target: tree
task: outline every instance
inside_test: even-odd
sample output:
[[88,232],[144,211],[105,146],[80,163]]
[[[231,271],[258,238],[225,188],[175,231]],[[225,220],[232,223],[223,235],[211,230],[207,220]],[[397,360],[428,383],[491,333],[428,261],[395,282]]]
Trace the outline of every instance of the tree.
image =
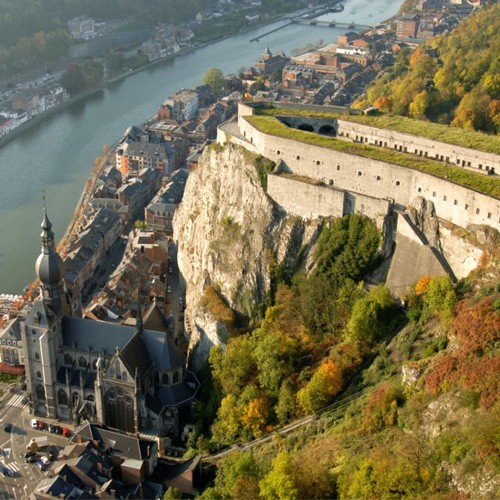
[[422,119],[426,117],[426,113],[431,103],[431,99],[429,93],[425,90],[415,96],[415,97],[409,106],[409,115],[415,118]]
[[67,91],[71,95],[75,95],[83,91],[87,84],[85,76],[81,66],[76,63],[71,63],[61,77],[61,84]]
[[322,408],[341,390],[343,383],[342,373],[336,363],[331,359],[326,359],[315,373],[307,385],[298,392],[297,398],[301,406],[306,413],[312,413]]
[[291,500],[298,497],[298,491],[296,486],[295,471],[290,455],[285,451],[281,451],[273,461],[273,466],[269,473],[259,482],[261,496],[267,499]]
[[203,83],[211,86],[217,96],[219,94],[223,87],[225,82],[224,76],[222,72],[219,68],[211,67],[213,68],[208,68],[203,77]]
[[242,422],[246,429],[250,431],[255,438],[260,437],[263,433],[265,427],[268,421],[270,413],[270,406],[266,396],[258,396],[260,397],[252,399],[248,404],[245,413],[242,418]]
[[222,462],[218,470],[214,486],[215,491],[224,498],[256,498],[258,495],[258,487],[259,469],[256,460],[251,452],[239,452],[229,454]]

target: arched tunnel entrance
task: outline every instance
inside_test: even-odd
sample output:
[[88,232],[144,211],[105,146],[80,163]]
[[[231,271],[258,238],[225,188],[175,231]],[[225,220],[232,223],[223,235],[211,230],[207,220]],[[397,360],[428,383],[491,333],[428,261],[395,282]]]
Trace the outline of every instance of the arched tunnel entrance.
[[336,137],[337,133],[336,134],[336,130],[333,126],[329,125],[322,125],[319,129],[319,134],[322,135],[333,137]]
[[314,132],[314,127],[309,124],[303,123],[299,125],[298,128],[300,130],[311,132]]

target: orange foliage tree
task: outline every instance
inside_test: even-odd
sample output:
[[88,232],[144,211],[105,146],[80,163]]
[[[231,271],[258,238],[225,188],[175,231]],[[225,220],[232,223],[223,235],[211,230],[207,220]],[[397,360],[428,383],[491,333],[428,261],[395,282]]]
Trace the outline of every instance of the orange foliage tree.
[[432,393],[436,393],[453,385],[459,385],[466,389],[477,391],[480,395],[480,405],[485,408],[490,408],[499,400],[500,374],[500,356],[497,352],[495,347],[500,340],[500,316],[494,306],[495,297],[489,297],[476,304],[472,304],[462,301],[457,306],[457,313],[451,324],[450,333],[458,339],[458,347],[451,353],[440,356],[425,379],[426,389]]

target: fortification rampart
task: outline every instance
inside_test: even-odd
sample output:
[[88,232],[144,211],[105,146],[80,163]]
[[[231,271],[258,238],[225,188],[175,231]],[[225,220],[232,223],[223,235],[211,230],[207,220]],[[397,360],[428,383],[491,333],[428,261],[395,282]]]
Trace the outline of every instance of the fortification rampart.
[[337,133],[340,138],[345,138],[355,141],[388,148],[449,163],[486,174],[500,172],[500,157],[494,154],[429,139],[424,137],[407,134],[391,130],[377,128],[344,120],[337,120]]
[[484,224],[500,229],[500,200],[485,195],[450,182],[416,170],[379,161],[335,151],[331,149],[265,134],[256,129],[245,119],[245,115],[252,114],[253,110],[246,106],[240,106],[238,125],[241,145],[249,144],[251,149],[276,162],[283,162],[284,168],[289,172],[313,178],[345,191],[382,199],[393,199],[398,205],[407,206],[416,196],[421,196],[433,202],[438,216],[464,228],[471,224]]
[[269,175],[268,180],[267,191],[270,197],[290,214],[299,216],[305,219],[312,219],[331,216],[340,217],[347,213],[361,213],[377,221],[381,227],[385,215],[389,212],[390,200],[375,198],[359,194],[351,193],[328,186],[311,184],[306,181],[292,178],[281,175]]

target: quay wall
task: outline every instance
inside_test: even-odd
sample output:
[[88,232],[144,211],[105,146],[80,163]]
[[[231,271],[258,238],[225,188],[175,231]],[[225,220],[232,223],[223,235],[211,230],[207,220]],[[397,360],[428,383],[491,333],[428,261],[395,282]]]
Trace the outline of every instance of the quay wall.
[[372,197],[393,199],[396,204],[406,206],[419,195],[433,202],[438,216],[464,228],[471,224],[485,224],[500,230],[500,200],[458,185],[443,179],[412,169],[362,157],[335,151],[331,149],[265,134],[256,129],[245,119],[242,108],[247,108],[247,115],[252,113],[251,107],[241,106],[238,121],[240,132],[246,140],[241,142],[245,148],[245,141],[249,142],[254,150],[277,163],[282,162],[284,171],[313,178],[340,189]]

